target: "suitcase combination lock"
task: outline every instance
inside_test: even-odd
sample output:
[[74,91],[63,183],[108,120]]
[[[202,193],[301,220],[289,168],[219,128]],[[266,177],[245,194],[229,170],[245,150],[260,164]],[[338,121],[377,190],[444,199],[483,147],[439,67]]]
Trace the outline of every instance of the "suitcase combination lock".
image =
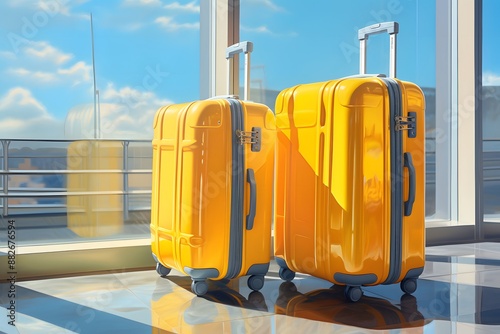
[[247,144],[251,144],[251,151],[254,152],[259,152],[261,149],[261,136],[262,132],[260,127],[254,127],[253,126],[252,131],[244,131],[238,130],[237,129],[236,134],[239,139],[241,145]]
[[399,131],[408,130],[408,138],[416,138],[416,127],[417,113],[415,112],[408,112],[408,116],[398,116],[395,118],[396,124],[396,131]]

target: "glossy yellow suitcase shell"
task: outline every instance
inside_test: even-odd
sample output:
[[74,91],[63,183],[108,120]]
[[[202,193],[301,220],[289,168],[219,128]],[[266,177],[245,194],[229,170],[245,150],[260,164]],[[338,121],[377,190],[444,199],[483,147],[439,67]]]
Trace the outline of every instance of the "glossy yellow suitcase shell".
[[123,206],[123,145],[118,141],[84,140],[71,143],[68,147],[67,167],[70,172],[67,177],[67,190],[71,193],[67,198],[68,213],[67,211],[68,228],[81,237],[97,237],[113,235],[122,232],[124,223]]
[[[277,100],[277,156],[275,222],[275,256],[283,261],[282,279],[287,277],[286,269],[309,274],[329,280],[335,283],[356,286],[395,283],[407,278],[418,277],[424,268],[424,180],[425,176],[424,137],[424,98],[420,89],[412,83],[396,81],[401,90],[403,117],[407,117],[410,110],[416,113],[416,138],[408,138],[408,131],[390,131],[398,125],[390,112],[390,95],[384,78],[354,78],[297,86],[281,92]],[[414,200],[410,216],[404,216],[404,206],[408,201],[410,178],[409,168],[404,168],[403,155],[396,155],[392,147],[398,132],[401,139],[401,151],[411,155]]]
[[206,278],[218,280],[250,275],[248,283],[252,289],[258,290],[268,269],[271,255],[271,224],[272,220],[275,126],[275,118],[271,110],[265,105],[229,98],[220,98],[169,106],[160,109],[154,118],[152,212],[151,217],[152,251],[159,265],[159,274],[168,273],[168,268],[174,268],[193,278],[193,292],[199,295],[206,293]]
[[286,280],[293,279],[294,272],[306,273],[345,286],[347,299],[358,301],[362,294],[360,286],[402,282],[403,292],[412,293],[416,288],[416,278],[422,273],[424,265],[425,229],[424,193],[425,177],[425,123],[424,119],[425,99],[421,89],[415,84],[390,78],[364,75],[323,82],[300,85],[282,91],[276,100],[277,155],[275,222],[275,257],[281,268],[280,277]]

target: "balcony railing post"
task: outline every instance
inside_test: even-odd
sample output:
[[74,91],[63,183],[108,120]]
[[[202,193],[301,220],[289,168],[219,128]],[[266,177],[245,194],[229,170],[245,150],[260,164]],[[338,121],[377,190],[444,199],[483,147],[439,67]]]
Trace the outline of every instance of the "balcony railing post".
[[123,200],[124,198],[123,205],[123,211],[124,221],[128,220],[129,216],[129,197],[128,193],[129,189],[128,182],[129,168],[128,157],[128,153],[129,141],[124,141],[122,142],[123,146],[123,185],[124,195]]
[[8,216],[8,202],[9,204],[8,193],[9,187],[8,185],[9,177],[8,173],[9,169],[8,158],[9,160],[8,153],[10,141],[8,140],[2,140],[3,156],[3,166],[2,166],[5,173],[2,176],[2,183],[4,196],[2,202],[3,202],[2,209],[2,213],[4,217]]

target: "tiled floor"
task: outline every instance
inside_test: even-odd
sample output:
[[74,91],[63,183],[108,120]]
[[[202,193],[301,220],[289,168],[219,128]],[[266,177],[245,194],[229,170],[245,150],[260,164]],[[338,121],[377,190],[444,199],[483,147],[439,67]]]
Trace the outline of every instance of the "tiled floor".
[[196,297],[190,290],[191,279],[173,271],[167,278],[160,278],[155,271],[134,272],[22,282],[16,284],[15,315],[15,327],[9,325],[9,284],[1,284],[0,304],[2,308],[0,331],[11,333],[164,333],[174,332],[191,333],[334,333],[500,333],[500,243],[474,244],[428,247],[425,271],[418,282],[419,286],[413,296],[403,295],[398,285],[366,287],[362,299],[356,303],[346,302],[341,289],[332,286],[329,282],[299,274],[291,283],[280,281],[274,264],[261,291],[253,292],[246,287],[246,279],[234,280],[225,285],[219,282],[210,282],[210,292],[203,297]]

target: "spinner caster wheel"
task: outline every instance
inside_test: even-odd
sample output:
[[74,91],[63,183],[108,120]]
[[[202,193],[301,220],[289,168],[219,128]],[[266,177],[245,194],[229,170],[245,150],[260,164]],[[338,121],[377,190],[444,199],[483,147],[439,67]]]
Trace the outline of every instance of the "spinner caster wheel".
[[345,291],[345,295],[348,300],[352,302],[356,302],[360,300],[363,295],[363,292],[361,288],[357,286],[346,286]]
[[400,284],[401,290],[407,294],[411,294],[415,292],[417,288],[417,280],[414,278],[406,278],[408,279],[404,279]]
[[295,276],[295,272],[294,272],[287,268],[280,267],[279,273],[279,277],[283,280],[289,282],[293,280]]
[[247,284],[250,289],[254,291],[258,291],[263,288],[264,282],[264,276],[260,275],[253,275],[248,278]]
[[208,291],[208,285],[206,281],[195,281],[193,280],[191,287],[192,292],[196,294],[197,296],[201,296],[207,293]]
[[166,276],[170,273],[171,269],[164,266],[161,263],[157,263],[156,266],[156,272],[162,277]]

